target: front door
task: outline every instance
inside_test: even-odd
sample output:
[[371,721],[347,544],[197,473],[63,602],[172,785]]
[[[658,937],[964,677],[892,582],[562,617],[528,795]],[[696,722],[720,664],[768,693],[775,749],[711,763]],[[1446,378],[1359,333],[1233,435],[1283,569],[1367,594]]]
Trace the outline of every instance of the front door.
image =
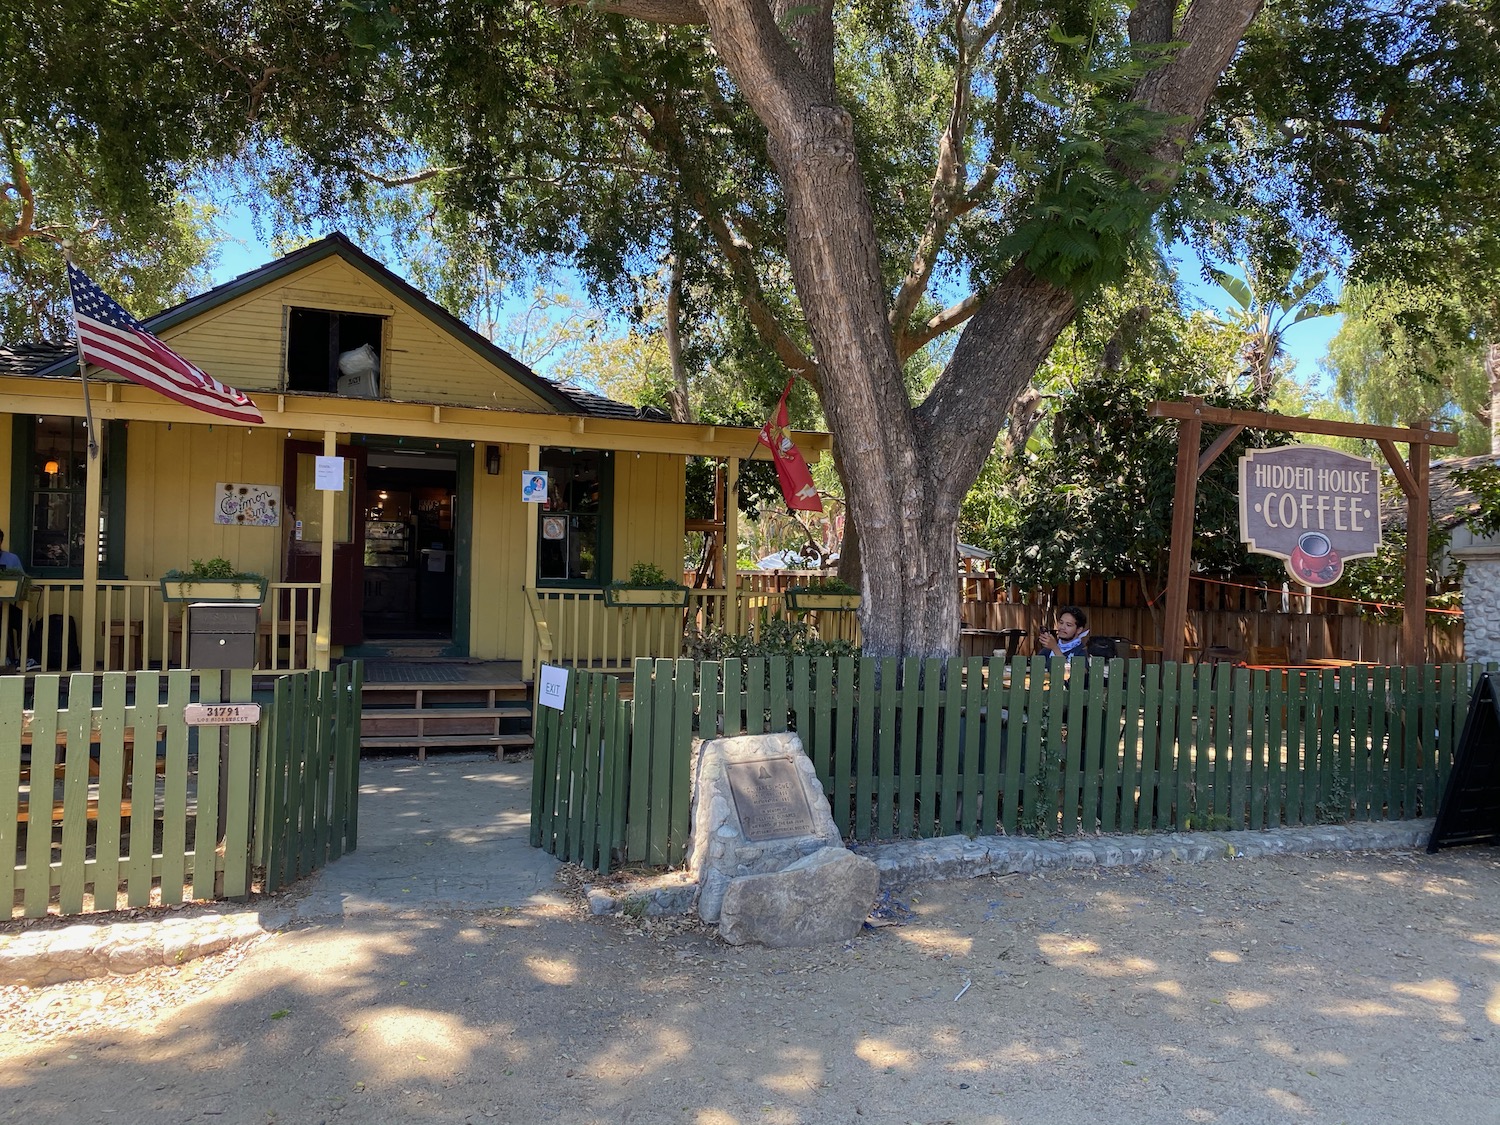
[[[366,451],[363,447],[337,446],[337,455],[344,458],[344,489],[335,495],[334,525],[330,536],[333,546],[333,593],[330,643],[340,645],[363,644],[363,621]],[[316,488],[315,473],[316,458],[323,454],[322,443],[290,440],[285,443],[284,492],[285,517],[291,526],[285,574],[288,582],[316,582],[320,580],[322,547],[325,536],[323,524],[323,493]]]

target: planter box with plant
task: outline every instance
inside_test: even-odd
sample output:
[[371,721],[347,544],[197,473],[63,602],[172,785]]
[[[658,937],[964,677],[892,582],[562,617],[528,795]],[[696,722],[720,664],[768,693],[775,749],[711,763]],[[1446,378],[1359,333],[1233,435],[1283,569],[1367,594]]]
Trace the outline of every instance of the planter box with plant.
[[188,571],[171,570],[160,580],[164,600],[171,602],[238,602],[259,604],[264,601],[268,580],[260,574],[237,571],[228,560],[220,557],[207,560],[193,560]]
[[796,612],[825,611],[844,612],[858,610],[862,597],[855,588],[838,578],[826,578],[812,581],[805,585],[789,587],[785,593],[785,599],[788,606]]
[[628,580],[605,585],[603,592],[605,605],[611,607],[665,607],[682,608],[687,604],[688,588],[680,583],[671,581],[661,568],[653,564],[638,562],[631,567]]
[[30,579],[23,571],[10,569],[0,570],[0,603],[13,602],[24,600],[28,597],[30,590]]

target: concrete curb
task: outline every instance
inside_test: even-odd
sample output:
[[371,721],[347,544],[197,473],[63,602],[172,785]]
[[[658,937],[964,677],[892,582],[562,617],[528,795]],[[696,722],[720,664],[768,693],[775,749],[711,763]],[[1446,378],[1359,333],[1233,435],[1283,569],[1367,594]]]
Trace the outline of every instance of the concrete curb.
[[[881,889],[896,889],[912,883],[997,874],[1173,862],[1197,863],[1215,859],[1340,852],[1424,849],[1434,823],[1431,819],[1260,831],[1083,837],[1053,840],[997,836],[970,838],[961,836],[852,847],[878,865]],[[127,922],[79,922],[0,934],[0,986],[39,986],[112,975],[127,975],[156,965],[174,965],[259,938],[291,923],[291,909],[236,910],[205,907]],[[680,871],[637,883],[586,888],[589,910],[594,914],[638,913],[651,917],[688,914],[696,909],[697,885]]]
[[883,890],[917,882],[1056,869],[1136,865],[1170,861],[1196,863],[1216,859],[1256,858],[1270,855],[1403,850],[1425,846],[1433,825],[1432,819],[1396,822],[1376,822],[1268,830],[1081,837],[1058,840],[998,836],[978,837],[952,836],[912,842],[854,847],[855,851],[877,862]]
[[[874,845],[854,845],[851,850],[876,862],[882,890],[898,889],[913,883],[1000,874],[1175,862],[1200,863],[1215,859],[1254,858],[1273,855],[1406,850],[1425,847],[1434,823],[1431,819],[1395,822],[1377,822],[1269,830],[1076,837],[1058,840],[1000,836],[965,837],[961,835]],[[695,888],[681,873],[633,884],[587,888],[590,913],[600,915],[630,912],[652,917],[693,912],[696,902]]]
[[289,917],[285,911],[236,911],[209,909],[126,922],[102,923],[79,922],[0,935],[0,986],[40,986],[113,975],[127,975],[157,965],[175,965],[261,937],[285,925]]

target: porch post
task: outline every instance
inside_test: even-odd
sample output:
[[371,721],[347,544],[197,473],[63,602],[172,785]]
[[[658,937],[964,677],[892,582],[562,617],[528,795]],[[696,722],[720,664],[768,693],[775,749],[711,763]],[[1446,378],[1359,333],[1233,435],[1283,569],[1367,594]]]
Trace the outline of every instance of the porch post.
[[[530,504],[522,502],[521,513],[524,554],[522,592],[524,598],[528,596],[526,592],[529,587],[534,586],[537,571],[538,541],[537,520]],[[523,608],[523,626],[522,630],[523,646],[523,670],[535,670],[537,657],[536,626],[529,610]],[[526,471],[540,471],[540,445],[530,443],[527,447]],[[511,492],[513,498],[517,493]]]
[[[102,495],[102,461],[96,449],[91,449],[86,459],[85,531],[85,551],[83,563],[83,588],[81,598],[80,647],[82,671],[91,672],[95,669],[97,632],[99,628],[98,609],[99,554],[101,533]],[[96,435],[90,433],[91,444]]]
[[[318,620],[314,644],[313,668],[320,671],[327,671],[331,666],[332,589],[334,573],[334,541],[337,537],[336,522],[336,505],[338,493],[330,489],[322,492],[322,536],[320,546],[320,579]],[[337,433],[325,430],[323,455],[329,457],[337,456]],[[350,495],[348,503],[353,504],[354,498]]]
[[1430,507],[1429,489],[1430,451],[1428,446],[1413,440],[1409,445],[1408,465],[1415,487],[1407,500],[1407,550],[1405,564],[1405,596],[1401,658],[1403,664],[1418,665],[1426,662],[1427,621],[1426,616],[1426,588]]
[[724,531],[723,553],[726,595],[726,632],[733,637],[740,634],[740,606],[737,561],[738,535],[738,515],[737,492],[740,458],[731,455],[727,460],[724,511],[723,515]]

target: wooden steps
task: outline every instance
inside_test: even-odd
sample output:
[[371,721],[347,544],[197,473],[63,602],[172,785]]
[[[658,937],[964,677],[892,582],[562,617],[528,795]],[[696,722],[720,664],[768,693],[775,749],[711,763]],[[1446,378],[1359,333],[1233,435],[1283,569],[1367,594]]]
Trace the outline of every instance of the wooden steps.
[[[28,823],[30,819],[29,814],[29,800],[23,800],[18,803],[16,817],[17,823]],[[90,798],[87,802],[85,811],[87,819],[93,821],[98,819],[100,799]],[[51,817],[53,823],[61,822],[64,818],[64,801],[53,801]],[[128,797],[118,801],[121,819],[131,819],[132,803]]]
[[418,760],[425,760],[428,748],[492,747],[500,758],[508,750],[528,750],[532,747],[530,685],[520,680],[497,677],[481,678],[455,670],[453,679],[364,681],[361,716],[361,750],[372,751],[416,748]]

